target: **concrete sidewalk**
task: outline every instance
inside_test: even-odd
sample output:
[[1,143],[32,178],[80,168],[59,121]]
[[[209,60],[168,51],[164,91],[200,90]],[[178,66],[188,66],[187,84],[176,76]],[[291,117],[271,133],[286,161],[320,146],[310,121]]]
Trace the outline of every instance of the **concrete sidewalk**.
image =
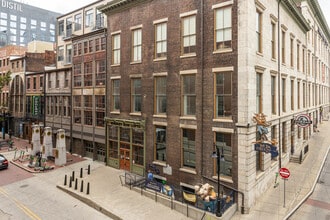
[[306,200],[313,191],[326,158],[329,151],[330,141],[330,125],[329,121],[324,121],[318,126],[319,132],[313,133],[309,141],[309,152],[302,164],[294,163],[291,162],[284,166],[290,170],[290,176],[285,183],[285,200],[284,197],[284,181],[279,175],[279,186],[276,188],[271,187],[265,192],[263,196],[259,198],[254,207],[252,207],[249,214],[240,214],[238,211],[232,219],[235,220],[246,220],[250,219],[257,220],[277,220],[288,219],[293,212]]
[[[122,186],[119,176],[124,174],[124,171],[105,166],[99,162],[90,160],[86,160],[66,167],[61,168],[57,176],[61,175],[62,180],[58,182],[57,187],[105,214],[113,219],[136,220],[150,220],[148,219],[166,220],[170,219],[177,220],[186,220],[191,219],[181,213],[185,213],[185,206],[182,206],[183,211],[180,213],[160,203],[161,198],[159,196],[158,203],[153,195],[151,198],[142,195],[138,192]],[[284,166],[290,170],[291,175],[285,184],[285,201],[284,198],[284,180],[279,179],[279,186],[276,188],[270,187],[251,209],[249,214],[241,214],[238,210],[232,218],[233,220],[246,220],[250,219],[257,220],[278,220],[287,219],[308,197],[312,193],[329,150],[330,142],[330,125],[329,121],[324,121],[318,128],[320,132],[313,133],[309,141],[309,152],[302,164],[290,163]],[[18,149],[23,149],[30,144],[23,140],[16,139],[15,143]],[[69,187],[69,179],[74,169],[77,180],[77,188],[74,180]],[[216,216],[208,216],[203,219],[216,219]],[[91,168],[90,175],[87,175],[88,164]],[[83,177],[80,179],[80,170],[83,169]],[[87,194],[87,183],[89,183],[89,194]],[[220,219],[227,219],[228,215],[226,214]],[[65,175],[67,175],[67,180],[65,184]],[[195,219],[201,219],[200,217]]]
[[[80,170],[75,171],[75,179],[78,179],[77,189],[75,189],[75,181],[73,181],[71,187],[69,185],[69,177],[73,174],[68,172],[67,183],[68,184],[64,185],[64,177],[62,182],[56,186],[74,197],[82,201],[113,219],[134,220],[148,220],[150,219],[165,220],[171,219],[176,220],[187,220],[191,219],[180,213],[145,196],[134,190],[131,190],[127,187],[122,186],[119,176],[125,172],[109,167],[103,165],[95,167],[95,162],[92,163],[92,167],[89,176],[86,161],[79,163],[84,166],[82,179],[80,177]],[[89,182],[89,193],[87,196],[87,185]],[[83,183],[83,188],[81,191],[81,186]]]

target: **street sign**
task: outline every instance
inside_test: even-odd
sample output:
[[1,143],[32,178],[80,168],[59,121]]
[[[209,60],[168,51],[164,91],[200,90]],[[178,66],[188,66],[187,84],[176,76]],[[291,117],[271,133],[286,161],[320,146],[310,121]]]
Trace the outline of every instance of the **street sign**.
[[309,115],[305,114],[301,114],[297,116],[296,117],[294,121],[296,125],[297,123],[298,127],[300,127],[304,128],[310,126],[312,123],[312,121]]
[[290,177],[290,171],[286,168],[280,168],[279,173],[282,178],[286,179]]

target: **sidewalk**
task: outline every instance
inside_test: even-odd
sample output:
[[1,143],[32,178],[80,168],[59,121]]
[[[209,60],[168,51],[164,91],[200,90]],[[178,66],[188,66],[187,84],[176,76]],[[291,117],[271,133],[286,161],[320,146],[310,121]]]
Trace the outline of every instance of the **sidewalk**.
[[[159,203],[160,198],[156,202],[154,196],[149,198],[132,189],[122,186],[119,177],[125,171],[114,169],[96,161],[86,160],[61,169],[62,180],[57,183],[57,187],[103,213],[113,219],[133,220],[147,220],[151,219],[164,220],[172,219],[175,220],[190,220],[185,215]],[[330,125],[329,121],[324,121],[318,128],[320,132],[313,133],[309,141],[309,152],[302,164],[292,163],[288,163],[285,167],[289,169],[291,174],[285,185],[285,208],[284,205],[284,181],[280,178],[278,188],[269,188],[251,209],[249,214],[241,214],[238,210],[232,218],[234,220],[265,220],[278,220],[287,219],[308,197],[312,193],[328,152],[330,144],[330,134],[329,136]],[[77,188],[74,180],[69,187],[69,179],[72,174],[73,169],[77,180]],[[28,145],[24,140],[16,140],[23,142],[17,145],[25,146]],[[87,175],[87,167],[89,164],[91,168],[90,175]],[[83,178],[80,177],[80,170],[83,169]],[[89,184],[89,192],[87,195],[87,184]],[[67,175],[67,181],[65,181],[64,175]],[[221,219],[227,218],[224,215]],[[209,219],[205,216],[204,220]]]
[[277,220],[288,219],[293,212],[304,202],[313,191],[326,158],[330,148],[330,137],[329,133],[330,129],[330,125],[329,121],[324,121],[318,126],[319,132],[313,133],[309,141],[309,151],[304,161],[300,164],[291,162],[284,166],[289,169],[291,175],[285,183],[285,203],[284,200],[284,181],[281,177],[279,180],[280,185],[276,188],[271,187],[259,198],[254,207],[252,207],[249,214],[241,214],[237,211],[235,216],[233,216],[232,220],[265,220],[263,219],[272,220]]
[[[64,185],[64,177],[62,183],[57,185],[58,188],[68,193],[74,197],[84,202],[88,205],[98,210],[113,219],[118,220],[122,219],[125,220],[146,220],[150,219],[165,220],[171,219],[176,220],[191,220],[188,217],[159,203],[152,199],[142,195],[135,190],[131,190],[127,187],[122,186],[119,177],[124,171],[108,167],[103,165],[95,167],[95,162],[93,162],[89,176],[88,173],[88,168],[84,166],[83,173],[83,177],[80,179],[80,171],[75,172],[75,176],[78,180],[77,189],[75,189],[75,181],[73,181],[71,187],[69,185],[69,177],[66,185]],[[89,182],[89,194],[87,194],[87,185]],[[72,176],[70,172],[67,176]],[[82,162],[81,164],[86,164],[86,162]],[[81,185],[83,185],[83,189],[81,189]]]

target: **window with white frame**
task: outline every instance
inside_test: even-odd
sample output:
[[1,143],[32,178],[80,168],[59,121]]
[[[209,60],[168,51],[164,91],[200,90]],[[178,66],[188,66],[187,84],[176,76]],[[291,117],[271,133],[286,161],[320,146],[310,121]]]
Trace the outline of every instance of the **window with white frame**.
[[111,111],[120,111],[120,79],[113,79],[112,82],[112,102]]
[[187,115],[195,115],[196,111],[196,96],[195,81],[196,75],[194,74],[188,74],[186,75],[182,75],[182,114],[186,116]]
[[142,29],[136,29],[132,31],[132,62],[138,62],[142,60]]
[[215,10],[215,50],[219,50],[232,47],[232,9],[231,5],[226,7]]
[[159,23],[155,25],[155,58],[167,57],[167,23],[165,22],[163,23]]
[[120,44],[121,46],[120,40],[120,36],[122,35],[118,34],[114,34],[113,36],[112,34],[112,63],[113,65],[117,65],[120,64]]
[[93,9],[89,9],[91,10],[87,10],[85,13],[85,27],[90,27],[92,26],[94,21],[93,18],[94,12],[93,14]]
[[194,15],[190,16],[184,17],[182,19],[182,54],[187,54],[196,53],[196,16]]
[[134,113],[141,112],[142,104],[142,98],[141,83],[141,79],[139,78],[133,78],[131,82],[131,111]]
[[166,97],[166,85],[167,80],[166,76],[157,76],[159,77],[155,77],[155,100],[156,98],[155,107],[155,113],[158,114],[166,114],[166,104],[167,106]]
[[232,105],[231,101],[232,97],[232,72],[230,71],[228,72],[219,72],[215,73],[214,86],[214,92],[215,98],[214,96],[215,110],[215,116],[216,118],[223,117],[228,117],[232,115],[231,108],[232,110]]

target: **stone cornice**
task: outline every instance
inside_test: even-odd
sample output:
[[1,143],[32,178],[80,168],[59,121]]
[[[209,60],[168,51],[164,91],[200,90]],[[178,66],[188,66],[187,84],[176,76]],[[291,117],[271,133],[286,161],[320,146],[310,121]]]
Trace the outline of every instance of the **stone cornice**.
[[277,0],[284,4],[283,5],[291,14],[292,12],[292,17],[295,19],[302,29],[306,32],[310,30],[311,29],[310,26],[304,17],[294,1],[295,0]]
[[113,0],[104,5],[102,5],[96,8],[107,15],[119,12],[129,8],[131,8],[137,5],[137,4],[149,1],[151,0]]
[[316,19],[321,27],[327,38],[327,40],[330,44],[330,31],[325,18],[319,4],[317,0],[307,0],[308,4],[309,4],[311,9],[313,13],[313,15]]

